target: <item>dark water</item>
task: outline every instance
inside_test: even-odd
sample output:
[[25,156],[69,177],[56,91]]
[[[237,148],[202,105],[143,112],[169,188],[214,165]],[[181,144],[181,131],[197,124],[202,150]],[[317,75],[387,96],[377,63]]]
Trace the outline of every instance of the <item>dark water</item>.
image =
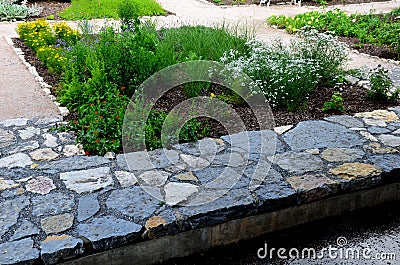
[[[314,264],[352,264],[356,265],[363,264],[400,264],[400,201],[354,212],[347,215],[324,220],[263,236],[228,247],[223,247],[198,255],[173,260],[164,264],[184,264],[227,265],[252,264],[256,265],[269,264],[299,264],[303,265]],[[315,249],[316,259],[305,259],[299,258],[289,259],[289,252],[293,256],[304,254],[305,257],[313,257],[311,249]],[[281,257],[287,255],[287,259],[278,258],[278,248],[285,248],[281,250]],[[265,255],[266,248],[268,256],[262,259],[257,256],[257,251],[261,256]],[[272,259],[268,258],[272,250]]]

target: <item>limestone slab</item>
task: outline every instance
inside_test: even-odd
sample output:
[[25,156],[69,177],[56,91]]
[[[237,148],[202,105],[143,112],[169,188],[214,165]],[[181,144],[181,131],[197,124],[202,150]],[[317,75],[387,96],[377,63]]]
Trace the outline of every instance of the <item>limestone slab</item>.
[[113,184],[113,181],[111,173],[110,168],[106,167],[97,168],[77,171],[61,173],[60,178],[64,183],[67,189],[72,190],[78,193],[91,192],[101,189]]

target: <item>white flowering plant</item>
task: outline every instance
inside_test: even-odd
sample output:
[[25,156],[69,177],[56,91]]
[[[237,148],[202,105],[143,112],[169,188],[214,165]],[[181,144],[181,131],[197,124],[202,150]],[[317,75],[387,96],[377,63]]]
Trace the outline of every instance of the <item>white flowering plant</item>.
[[320,33],[312,29],[299,32],[297,38],[291,40],[289,44],[285,44],[280,40],[276,40],[273,44],[269,45],[255,40],[250,41],[246,44],[250,47],[250,51],[248,55],[241,55],[237,52],[233,50],[226,52],[220,60],[227,65],[227,69],[233,73],[243,72],[250,76],[260,88],[271,105],[278,108],[286,108],[290,110],[298,109],[304,106],[307,102],[307,98],[310,93],[319,86],[325,84],[336,75],[342,71],[342,67],[348,58],[348,49],[346,45],[338,42],[334,36],[324,33]]

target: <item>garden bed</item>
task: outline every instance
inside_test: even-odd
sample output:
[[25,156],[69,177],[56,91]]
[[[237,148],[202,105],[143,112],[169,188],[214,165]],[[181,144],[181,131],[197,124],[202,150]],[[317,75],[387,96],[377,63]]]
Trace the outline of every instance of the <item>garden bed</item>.
[[[308,6],[322,6],[326,5],[330,6],[337,5],[358,4],[364,3],[379,2],[384,2],[387,0],[332,0],[328,1],[320,0],[309,0],[307,1],[303,1],[302,0],[301,5]],[[217,5],[229,6],[238,5],[246,5],[259,4],[261,0],[207,0],[210,2]],[[275,0],[271,0],[271,4],[274,4],[280,2]],[[285,1],[289,3],[291,1]]]
[[[276,126],[293,125],[306,120],[315,120],[322,119],[333,114],[342,114],[339,112],[330,112],[322,111],[324,105],[338,89],[333,87],[326,86],[324,87],[319,87],[312,92],[309,96],[308,103],[304,108],[292,111],[280,108],[272,108],[272,110]],[[378,109],[385,109],[388,107],[400,105],[400,100],[388,102],[373,100],[367,96],[367,89],[359,85],[355,84],[344,83],[340,88],[344,101],[344,114],[351,115],[358,112],[372,111]],[[16,37],[13,41],[15,46],[23,50],[26,59],[31,65],[35,66],[38,72],[44,79],[49,84],[56,87],[60,80],[60,75],[49,70],[36,56],[35,52],[20,39]],[[155,109],[168,113],[173,107],[187,99],[185,95],[183,87],[176,87],[164,95],[156,104]],[[232,104],[233,107],[245,123],[247,130],[259,130],[258,123],[251,110],[247,105],[236,104]],[[215,137],[219,137],[227,134],[226,129],[218,122],[211,120],[206,120],[210,130],[208,136]],[[215,94],[220,94],[226,91],[221,86],[213,85],[209,89],[201,95],[207,96],[212,93]],[[75,111],[65,118],[67,120],[77,122],[78,115]],[[52,91],[57,94],[57,89]],[[204,123],[205,119],[199,119]]]
[[272,16],[266,19],[270,24],[284,29],[289,33],[293,33],[302,28],[307,27],[311,27],[321,32],[330,32],[335,35],[339,36],[339,40],[346,42],[351,48],[359,51],[365,53],[383,58],[398,60],[400,59],[400,45],[398,35],[400,27],[400,7],[387,14],[369,14],[365,15],[357,14],[348,15],[343,11],[338,10],[324,11],[313,11],[291,17],[281,16]]

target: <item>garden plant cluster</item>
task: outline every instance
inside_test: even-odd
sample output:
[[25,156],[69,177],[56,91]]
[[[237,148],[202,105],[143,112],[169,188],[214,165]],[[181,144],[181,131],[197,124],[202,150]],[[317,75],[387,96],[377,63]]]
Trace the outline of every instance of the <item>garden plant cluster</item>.
[[[243,72],[252,78],[274,109],[300,109],[307,105],[308,95],[320,87],[337,85],[338,78],[344,75],[343,66],[347,59],[347,50],[346,45],[337,41],[335,37],[327,33],[318,33],[315,29],[298,31],[299,37],[286,44],[280,41],[270,45],[253,40],[249,33],[223,25],[213,27],[193,26],[165,29],[156,29],[155,25],[148,22],[140,22],[138,8],[130,2],[125,1],[119,7],[118,13],[122,23],[120,28],[105,27],[96,33],[87,21],[81,23],[80,31],[73,30],[64,23],[56,23],[51,26],[43,20],[19,24],[18,31],[22,40],[33,48],[39,58],[51,70],[61,74],[61,81],[55,89],[60,103],[68,108],[76,116],[65,129],[74,130],[77,134],[77,139],[88,153],[104,154],[111,151],[118,152],[122,150],[122,137],[129,138],[130,143],[140,148],[144,136],[147,150],[161,147],[160,133],[167,114],[161,109],[151,109],[145,128],[145,132],[132,130],[128,135],[122,135],[123,122],[126,109],[133,95],[137,96],[139,87],[144,81],[155,73],[167,67],[178,63],[196,60],[209,60],[223,63],[231,73]],[[220,93],[210,90],[212,84],[205,82],[194,82],[183,85],[178,91],[187,98],[208,95],[211,99],[216,98],[230,104],[244,104],[235,92],[228,89]],[[208,136],[211,129],[206,119],[194,118],[185,123],[179,134],[179,141],[192,141]],[[341,110],[339,94],[335,98],[327,110]],[[147,105],[136,103],[137,113],[147,112]]]
[[348,15],[344,12],[339,10],[332,10],[324,12],[318,11],[309,12],[292,17],[282,16],[271,16],[266,20],[271,24],[287,30],[288,32],[293,33],[306,26],[312,27],[321,32],[329,31],[338,36],[357,38],[361,44],[387,45],[391,47],[396,60],[400,58],[400,7],[386,14],[366,14],[368,15],[356,14]]

